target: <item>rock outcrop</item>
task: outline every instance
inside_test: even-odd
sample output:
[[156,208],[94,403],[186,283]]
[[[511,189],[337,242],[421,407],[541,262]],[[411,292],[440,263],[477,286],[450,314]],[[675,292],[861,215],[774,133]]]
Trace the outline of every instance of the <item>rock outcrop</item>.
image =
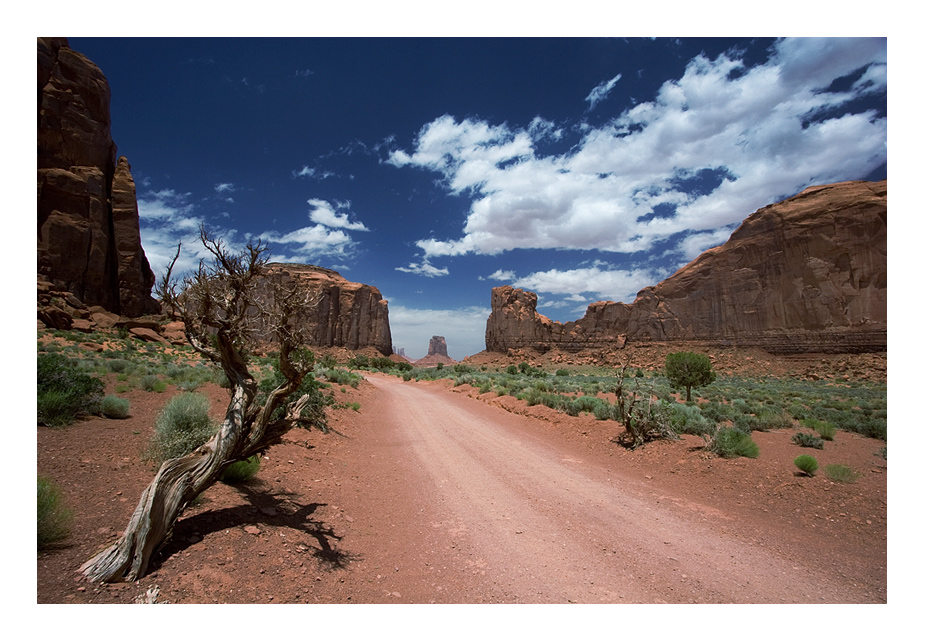
[[448,357],[447,348],[445,337],[436,335],[431,338],[427,355],[430,356],[436,355]]
[[417,367],[431,367],[439,364],[450,365],[458,363],[448,355],[445,337],[435,335],[430,339],[428,351],[426,356],[414,362]]
[[326,347],[341,347],[350,350],[361,350],[368,347],[374,348],[387,357],[392,354],[392,343],[388,315],[388,304],[376,287],[348,281],[335,271],[313,265],[270,263],[267,267],[267,275],[262,283],[258,285],[259,297],[269,305],[273,305],[272,284],[279,284],[285,287],[294,287],[316,297],[317,303],[299,320],[311,346]]
[[569,352],[621,348],[628,342],[700,342],[719,346],[758,347],[773,353],[886,351],[887,328],[887,183],[855,181],[809,188],[793,197],[759,210],[747,218],[724,245],[711,249],[658,285],[641,289],[632,305],[607,301],[590,304],[583,319],[563,324],[536,313],[537,295],[505,285],[492,290],[492,311],[486,327],[486,349],[495,352],[529,348],[542,352],[555,348]]
[[100,306],[112,312],[131,317],[159,312],[159,305],[150,295],[155,279],[141,246],[135,188],[128,162],[124,157],[117,159],[110,128],[110,88],[101,70],[84,56],[70,49],[65,38],[38,38],[38,107],[37,158],[38,224],[37,271],[40,278],[51,283],[55,289],[70,292],[86,305]]

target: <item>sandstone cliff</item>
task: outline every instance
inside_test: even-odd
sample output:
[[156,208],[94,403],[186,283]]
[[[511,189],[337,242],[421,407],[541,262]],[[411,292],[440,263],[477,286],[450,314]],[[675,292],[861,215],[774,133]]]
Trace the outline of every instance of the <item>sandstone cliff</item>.
[[486,329],[486,350],[497,352],[528,347],[543,352],[556,348],[571,352],[620,348],[628,342],[685,341],[743,347],[759,347],[775,353],[886,351],[886,308],[887,184],[856,181],[808,188],[793,198],[763,208],[748,217],[724,245],[711,249],[658,285],[641,290],[633,304],[598,302],[589,306],[582,320],[561,324],[536,313],[537,295],[507,286],[492,289],[492,310]]
[[132,317],[160,311],[150,293],[155,280],[141,246],[135,188],[128,161],[123,157],[118,159],[110,130],[110,88],[101,70],[87,58],[69,48],[64,38],[38,38],[38,103],[37,160],[38,222],[37,271],[40,278],[50,283],[54,289],[71,293],[84,303]]
[[317,304],[299,321],[306,332],[309,346],[338,347],[355,350],[371,347],[388,357],[392,352],[392,343],[388,315],[388,302],[382,298],[380,291],[373,286],[351,282],[332,270],[311,265],[271,263],[267,265],[266,282],[258,286],[260,297],[272,305],[272,284],[278,284],[288,287],[296,286],[300,289],[317,295]]

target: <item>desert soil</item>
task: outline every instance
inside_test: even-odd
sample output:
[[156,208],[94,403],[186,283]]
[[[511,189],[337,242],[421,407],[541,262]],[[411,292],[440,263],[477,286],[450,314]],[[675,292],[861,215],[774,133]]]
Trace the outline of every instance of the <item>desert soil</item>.
[[[129,391],[132,416],[124,420],[91,418],[59,430],[38,426],[37,469],[61,486],[75,519],[69,538],[37,556],[37,603],[50,603],[354,603],[885,603],[887,599],[887,461],[877,454],[884,443],[841,431],[822,451],[801,449],[790,442],[795,429],[752,434],[761,451],[759,459],[718,459],[703,451],[701,438],[689,436],[628,452],[611,441],[622,429],[617,423],[567,415],[446,382],[407,382],[383,375],[368,375],[358,389],[335,389],[339,401],[360,403],[359,411],[346,407],[330,410],[331,433],[295,429],[266,453],[258,477],[243,486],[215,485],[185,512],[147,576],[133,583],[95,584],[77,571],[82,563],[120,534],[154,471],[140,456],[152,433],[155,415],[176,389],[161,394]],[[828,463],[847,464],[862,475],[854,485],[799,475],[792,462],[801,451],[815,455],[822,469]],[[218,419],[227,403],[227,391],[210,384],[203,387]]]

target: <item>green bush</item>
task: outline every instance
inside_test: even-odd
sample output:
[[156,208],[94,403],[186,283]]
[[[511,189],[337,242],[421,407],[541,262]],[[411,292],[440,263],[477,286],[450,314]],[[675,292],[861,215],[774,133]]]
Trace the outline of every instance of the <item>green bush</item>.
[[155,419],[155,433],[149,446],[147,456],[158,465],[169,459],[184,456],[208,441],[216,431],[216,426],[209,416],[209,399],[198,393],[183,392],[170,399]]
[[796,457],[794,463],[798,469],[807,475],[813,476],[818,468],[818,463],[816,459],[811,456],[803,454]]
[[830,480],[845,483],[855,483],[860,475],[860,474],[846,465],[838,464],[828,464],[824,470],[826,475]]
[[76,364],[59,353],[42,353],[37,356],[37,419],[39,423],[49,426],[62,426],[70,424],[80,415],[94,414],[98,412],[104,386],[100,380],[80,372]]
[[130,403],[127,399],[123,399],[113,395],[108,395],[101,401],[101,412],[105,417],[117,419],[123,419],[129,417],[129,411]]
[[41,549],[54,542],[61,540],[68,535],[72,519],[72,512],[64,506],[60,489],[48,478],[38,475],[37,480],[37,547]]
[[820,437],[807,433],[799,432],[793,435],[792,440],[793,443],[799,446],[820,449],[824,449],[824,442]]
[[759,454],[759,449],[749,434],[736,428],[732,427],[719,429],[714,436],[710,445],[710,449],[718,455],[724,458],[733,458],[740,457],[757,458]]
[[151,393],[151,391],[160,393],[165,391],[167,387],[167,383],[165,381],[161,380],[159,376],[155,374],[149,374],[142,377],[141,382],[142,389]]
[[712,434],[716,427],[715,421],[712,421],[696,406],[675,403],[671,403],[667,405],[669,423],[673,431],[680,433],[695,435]]
[[817,419],[813,417],[808,417],[802,420],[803,425],[816,431],[822,439],[829,441],[833,441],[836,431],[836,427],[831,423]]
[[231,485],[245,482],[253,478],[259,470],[260,466],[260,458],[258,454],[252,457],[229,464],[222,472],[220,476],[220,481],[227,484]]
[[705,386],[715,381],[717,375],[712,370],[712,365],[708,356],[704,354],[691,352],[679,352],[669,354],[666,359],[665,368],[665,374],[673,387],[686,389],[686,400],[691,402],[691,390],[693,386]]

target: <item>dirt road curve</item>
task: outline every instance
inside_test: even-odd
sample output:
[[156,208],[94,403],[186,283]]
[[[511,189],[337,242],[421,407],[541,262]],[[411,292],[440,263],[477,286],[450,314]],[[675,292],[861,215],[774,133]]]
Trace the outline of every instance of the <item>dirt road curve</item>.
[[738,531],[736,518],[724,513],[723,508],[672,498],[638,480],[623,477],[600,461],[588,461],[548,442],[514,415],[442,389],[407,384],[393,377],[371,376],[367,379],[378,389],[376,409],[381,420],[371,446],[370,465],[359,473],[375,479],[373,492],[404,495],[404,509],[390,515],[396,532],[407,532],[412,520],[419,520],[419,542],[394,542],[391,553],[402,564],[430,570],[430,591],[445,590],[439,581],[443,575],[460,602],[591,603],[750,603],[865,602],[871,599],[860,589],[813,566],[813,557],[803,558],[790,541],[767,539],[758,543]]

